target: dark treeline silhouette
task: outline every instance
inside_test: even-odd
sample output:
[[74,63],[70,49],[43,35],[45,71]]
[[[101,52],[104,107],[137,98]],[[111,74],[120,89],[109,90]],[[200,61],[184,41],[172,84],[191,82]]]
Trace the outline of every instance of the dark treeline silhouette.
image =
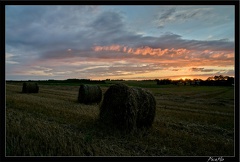
[[48,82],[59,82],[64,83],[62,82],[69,83],[73,83],[88,84],[105,84],[105,81],[103,80],[97,80],[83,79],[74,79],[76,78],[72,79],[60,80],[48,80]]
[[[152,80],[150,79],[142,80],[138,80],[141,81],[148,81],[157,82],[157,85],[170,85],[168,84],[177,85],[192,85],[196,86],[200,85],[207,86],[230,86],[234,85],[234,77],[219,75],[220,76],[215,76],[207,78],[206,80],[198,79],[192,79],[194,80],[188,79],[184,79],[186,80],[181,79],[177,80],[165,79],[156,79]],[[89,84],[106,84],[106,81],[126,81],[122,79],[117,79],[111,80],[113,79],[97,80],[84,79],[80,79],[72,78],[74,79],[58,80],[51,79],[47,80],[28,80],[27,82],[37,82],[42,83],[40,82],[53,84],[56,83],[70,83]],[[21,80],[7,80],[7,82],[25,82],[27,81]]]
[[126,80],[120,79],[107,79],[104,81],[124,81]]
[[230,86],[234,85],[234,77],[225,76],[221,75],[217,76],[210,77],[205,80],[200,79],[196,79],[190,80],[192,79],[187,79],[183,80],[183,79],[178,80],[162,79],[161,80],[157,79],[156,80],[158,85],[167,85],[171,84],[176,85],[196,85],[213,86]]
[[[58,80],[53,79],[45,80],[29,80],[26,82],[37,82],[42,83],[40,82],[47,83],[52,83],[50,84],[55,83],[72,83],[87,84],[105,84],[107,83],[103,80],[98,80],[82,79],[77,79],[73,78],[75,79]],[[9,82],[22,82],[25,80],[15,80],[17,81],[11,80],[6,81]]]

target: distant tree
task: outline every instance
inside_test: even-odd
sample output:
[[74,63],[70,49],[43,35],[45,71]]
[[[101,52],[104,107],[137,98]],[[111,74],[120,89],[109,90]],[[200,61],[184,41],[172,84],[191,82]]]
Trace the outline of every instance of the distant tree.
[[208,81],[213,80],[214,80],[214,77],[208,77],[207,79]]
[[219,76],[214,76],[214,80],[219,80]]
[[220,76],[214,76],[214,80],[224,80],[224,76],[222,75],[218,75]]
[[227,85],[231,86],[232,85],[234,84],[234,77],[228,77],[227,80]]
[[234,78],[232,77],[220,75],[218,76],[210,77],[205,81],[203,83],[204,85],[208,85],[215,86],[213,85],[218,86],[230,86],[234,84]]
[[223,75],[219,75],[219,80],[225,80]]
[[173,82],[169,79],[160,79],[162,80],[157,80],[157,84],[160,85],[164,85],[171,84]]
[[228,80],[229,76],[224,76],[224,80]]
[[182,77],[180,80],[179,78],[179,82],[183,82],[183,81]]

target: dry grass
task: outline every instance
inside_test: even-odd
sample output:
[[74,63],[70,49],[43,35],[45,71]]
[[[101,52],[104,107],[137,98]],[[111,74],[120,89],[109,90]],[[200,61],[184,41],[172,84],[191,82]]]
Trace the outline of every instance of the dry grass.
[[[185,88],[186,92],[183,87],[178,89],[170,88],[166,89],[162,88],[148,88],[154,95],[157,101],[155,120],[151,129],[145,131],[143,130],[130,134],[124,134],[118,130],[113,130],[98,122],[99,108],[97,105],[89,105],[79,104],[76,100],[78,93],[78,86],[53,86],[41,85],[41,89],[40,93],[26,94],[21,93],[22,84],[6,84],[6,155],[9,156],[68,156],[224,156],[234,156],[234,111],[233,88],[223,87],[210,88],[200,87]],[[188,97],[191,95],[197,95],[198,97]],[[217,91],[220,95],[215,95]],[[102,91],[106,91],[105,87]],[[208,95],[208,97],[203,96]]]

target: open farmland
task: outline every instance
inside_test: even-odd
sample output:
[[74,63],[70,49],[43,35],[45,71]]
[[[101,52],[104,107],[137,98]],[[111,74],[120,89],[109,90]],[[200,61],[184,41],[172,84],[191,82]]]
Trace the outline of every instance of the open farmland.
[[[79,86],[73,85],[49,85],[39,84],[39,93],[29,94],[25,94],[21,93],[22,87],[22,83],[6,83],[6,155],[9,156],[234,156],[234,87],[180,86],[157,86],[155,82],[147,83],[149,82],[125,82],[126,84],[143,87],[151,91],[154,95],[157,102],[155,119],[152,128],[148,131],[141,131],[129,134],[125,134],[117,130],[108,129],[108,127],[98,122],[99,106],[95,104],[91,105],[85,105],[77,102],[78,92]],[[101,86],[103,93],[107,90],[109,84],[106,86]]]

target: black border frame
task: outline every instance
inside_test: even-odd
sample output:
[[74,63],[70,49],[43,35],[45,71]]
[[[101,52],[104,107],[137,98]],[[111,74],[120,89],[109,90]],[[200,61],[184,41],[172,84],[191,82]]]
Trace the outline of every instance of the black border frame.
[[154,1],[116,1],[118,0],[112,1],[81,1],[77,0],[65,1],[64,0],[58,1],[49,1],[45,0],[39,1],[26,1],[17,0],[13,1],[9,0],[0,0],[0,20],[2,29],[0,33],[1,39],[0,43],[1,51],[4,51],[0,56],[1,64],[1,76],[0,83],[1,101],[0,99],[1,107],[0,111],[1,117],[1,122],[0,129],[1,127],[0,156],[0,160],[3,161],[41,161],[91,161],[203,161],[207,162],[209,157],[203,156],[193,156],[189,157],[185,156],[167,157],[108,157],[23,157],[19,156],[13,157],[5,157],[5,109],[2,108],[5,107],[5,44],[5,6],[8,5],[234,5],[235,7],[235,156],[228,157],[224,157],[224,162],[227,161],[236,162],[240,160],[239,149],[239,86],[239,62],[240,64],[239,55],[239,5],[239,0],[212,0],[208,1],[206,0],[202,1],[198,0],[192,1],[178,1],[174,0]]

